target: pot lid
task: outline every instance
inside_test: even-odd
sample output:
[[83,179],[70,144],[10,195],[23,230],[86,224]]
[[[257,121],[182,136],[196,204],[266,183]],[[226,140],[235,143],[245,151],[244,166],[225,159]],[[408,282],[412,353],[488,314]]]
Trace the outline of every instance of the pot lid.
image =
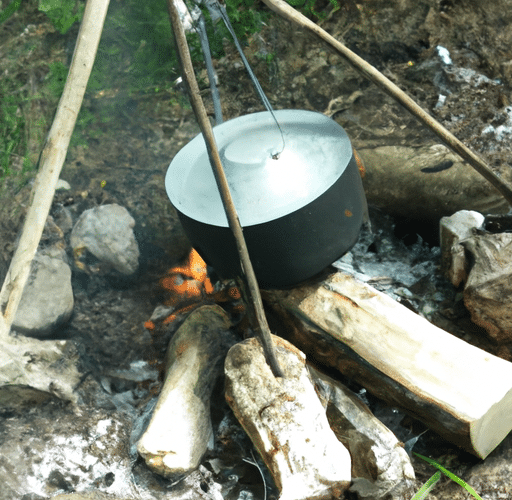
[[[261,112],[242,116],[225,122],[213,128],[214,135],[236,209],[242,226],[249,226],[271,221],[294,212],[316,199],[334,184],[344,171],[353,155],[350,140],[342,127],[333,120],[320,113],[300,110],[279,110],[274,113],[282,131],[282,136],[270,112]],[[167,194],[175,208],[194,220],[215,226],[228,227],[228,222],[210,163],[203,137],[199,134],[175,155],[168,169],[165,182]]]

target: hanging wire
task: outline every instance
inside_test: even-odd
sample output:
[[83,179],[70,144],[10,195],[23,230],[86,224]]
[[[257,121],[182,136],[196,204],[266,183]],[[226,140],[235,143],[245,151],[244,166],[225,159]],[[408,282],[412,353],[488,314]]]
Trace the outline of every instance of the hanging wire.
[[270,113],[281,135],[282,143],[282,147],[280,151],[272,154],[272,159],[278,159],[279,156],[283,151],[285,147],[285,143],[284,134],[278,122],[271,104],[264,92],[249,63],[245,56],[229,18],[225,6],[219,3],[218,0],[195,0],[198,4],[203,3],[208,10],[213,21],[218,19],[222,19],[226,27],[230,33],[244,65],[255,88],[260,98],[268,112]]
[[216,125],[223,123],[223,118],[219,93],[216,83],[216,76],[214,71],[209,43],[206,29],[205,18],[201,12],[197,23],[196,30],[199,36],[202,50],[204,58],[212,95]]

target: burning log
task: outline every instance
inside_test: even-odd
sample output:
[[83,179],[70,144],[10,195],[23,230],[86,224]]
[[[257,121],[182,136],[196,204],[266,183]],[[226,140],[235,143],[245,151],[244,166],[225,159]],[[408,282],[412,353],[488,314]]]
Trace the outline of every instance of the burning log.
[[215,382],[222,373],[222,363],[228,349],[236,340],[230,329],[230,322],[226,313],[217,305],[206,305],[193,311],[174,335],[169,345],[167,356],[167,369],[165,381],[151,420],[146,431],[138,443],[138,452],[145,460],[149,468],[162,475],[167,476],[184,473],[197,468],[213,436],[210,412],[210,399]]
[[307,354],[312,360],[334,368],[367,388],[371,393],[392,405],[401,407],[412,416],[422,421],[446,439],[482,458],[486,457],[506,436],[512,428],[512,364],[472,346],[431,324],[426,320],[368,285],[358,282],[351,276],[340,272],[317,284],[303,286],[294,290],[266,292],[266,298],[272,308],[287,324],[281,333]]
[[275,378],[266,362],[260,343],[254,337],[232,347],[229,351],[225,364],[226,384],[226,398],[237,418],[248,434],[269,469],[280,492],[280,500],[327,499],[341,498],[351,482],[351,461],[349,453],[330,428],[327,418],[307,371],[304,354],[286,341],[278,337],[273,337],[276,353],[285,372],[283,378]]

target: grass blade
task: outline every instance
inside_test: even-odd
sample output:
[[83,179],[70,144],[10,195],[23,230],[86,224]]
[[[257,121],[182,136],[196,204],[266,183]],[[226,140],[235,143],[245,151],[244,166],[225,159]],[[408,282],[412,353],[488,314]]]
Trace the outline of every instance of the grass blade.
[[415,455],[424,460],[435,467],[440,471],[446,475],[452,480],[458,484],[466,489],[472,496],[478,500],[483,500],[475,491],[471,486],[451,472],[446,469],[434,460],[414,452]]
[[428,494],[440,479],[442,474],[440,470],[438,470],[418,491],[411,500],[424,500]]

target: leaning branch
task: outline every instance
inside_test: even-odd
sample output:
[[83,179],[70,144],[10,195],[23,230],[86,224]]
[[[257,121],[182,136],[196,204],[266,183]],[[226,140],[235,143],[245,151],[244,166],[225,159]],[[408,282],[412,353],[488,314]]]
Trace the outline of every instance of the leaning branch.
[[39,169],[31,196],[31,202],[18,246],[12,260],[0,293],[0,341],[8,341],[9,332],[19,305],[24,287],[30,273],[31,263],[36,253],[51,206],[56,186],[64,161],[92,68],[100,39],[103,25],[110,0],[88,0],[79,32],[71,66],[52,126],[48,135],[40,158]]
[[273,372],[276,377],[283,377],[283,373],[276,356],[269,328],[263,308],[262,300],[254,271],[249,255],[242,229],[230,191],[215,140],[214,134],[203,103],[194,71],[184,29],[180,18],[176,0],[167,0],[170,19],[183,72],[183,78],[187,86],[192,107],[205,141],[208,154],[230,228],[235,238],[244,277],[247,283],[247,300],[249,308],[253,308],[255,325],[262,343],[267,360]]

